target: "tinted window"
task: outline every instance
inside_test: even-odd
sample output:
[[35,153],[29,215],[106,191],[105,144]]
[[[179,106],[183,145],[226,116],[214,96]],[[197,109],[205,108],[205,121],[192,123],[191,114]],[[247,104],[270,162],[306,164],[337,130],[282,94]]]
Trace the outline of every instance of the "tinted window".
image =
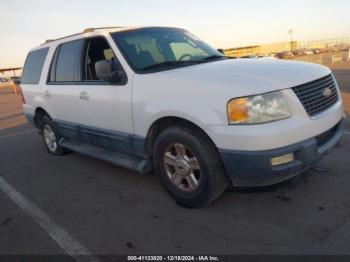
[[63,44],[56,50],[51,68],[50,77],[50,81],[64,82],[79,81],[81,80],[80,73],[80,57],[81,53],[82,41],[78,40],[67,43]]
[[45,48],[37,50],[36,50],[29,53],[26,60],[23,71],[22,79],[21,83],[24,84],[38,84],[39,82],[43,67],[49,48]]

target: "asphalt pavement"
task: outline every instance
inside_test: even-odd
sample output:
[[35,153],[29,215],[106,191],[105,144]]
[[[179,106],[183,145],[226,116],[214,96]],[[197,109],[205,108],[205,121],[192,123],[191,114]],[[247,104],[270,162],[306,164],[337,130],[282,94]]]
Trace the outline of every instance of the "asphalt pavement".
[[[46,151],[37,130],[25,122],[18,104],[21,99],[13,94],[1,93],[0,99],[0,255],[32,255],[69,254],[73,256],[81,254],[112,255],[181,254],[307,254],[350,255],[349,245],[350,241],[350,126],[348,121],[346,133],[332,152],[313,169],[289,181],[273,186],[255,189],[235,190],[227,191],[213,204],[201,209],[188,209],[177,205],[167,194],[154,174],[138,174],[116,166],[75,153],[60,157],[49,155]],[[347,80],[340,83],[345,96],[349,95]],[[349,71],[344,73],[344,79],[349,79]]]

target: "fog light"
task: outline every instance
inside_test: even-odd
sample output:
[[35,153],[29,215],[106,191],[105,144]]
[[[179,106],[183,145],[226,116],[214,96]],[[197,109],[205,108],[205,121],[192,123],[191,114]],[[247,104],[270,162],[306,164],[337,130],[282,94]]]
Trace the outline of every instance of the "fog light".
[[291,162],[294,160],[294,154],[292,153],[288,153],[290,154],[287,154],[280,156],[272,158],[271,159],[271,164],[272,166],[281,165],[286,163]]

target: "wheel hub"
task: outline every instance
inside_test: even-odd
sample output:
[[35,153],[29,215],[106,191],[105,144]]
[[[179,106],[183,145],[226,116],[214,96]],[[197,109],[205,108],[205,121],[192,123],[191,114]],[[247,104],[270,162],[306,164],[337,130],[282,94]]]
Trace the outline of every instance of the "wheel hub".
[[197,189],[199,185],[201,176],[200,175],[200,168],[199,163],[197,159],[189,149],[185,145],[178,143],[173,143],[167,147],[164,153],[163,160],[166,173],[169,179],[177,188],[182,190],[191,192]]
[[189,164],[185,161],[187,160],[181,159],[177,159],[175,163],[175,171],[182,175],[186,175],[189,173],[190,167],[189,169]]

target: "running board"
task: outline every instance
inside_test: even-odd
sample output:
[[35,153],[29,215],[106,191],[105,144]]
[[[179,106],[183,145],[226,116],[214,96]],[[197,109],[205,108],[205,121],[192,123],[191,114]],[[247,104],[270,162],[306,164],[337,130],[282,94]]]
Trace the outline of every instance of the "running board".
[[59,142],[60,146],[71,150],[75,152],[79,153],[114,164],[140,173],[146,173],[152,171],[152,161],[148,159],[148,160],[136,157],[121,154],[111,150],[98,147],[83,143],[78,141],[65,138],[63,138]]

